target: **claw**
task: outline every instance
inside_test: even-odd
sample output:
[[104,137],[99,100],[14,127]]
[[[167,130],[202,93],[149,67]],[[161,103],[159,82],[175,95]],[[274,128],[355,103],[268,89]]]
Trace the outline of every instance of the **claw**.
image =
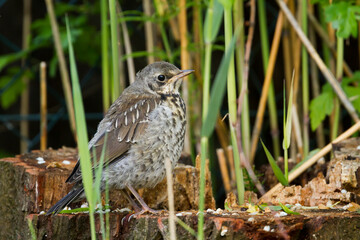
[[134,217],[134,214],[130,213],[131,214],[128,214],[124,217],[123,217],[121,221],[121,225],[123,226],[127,223],[131,221],[130,220]]

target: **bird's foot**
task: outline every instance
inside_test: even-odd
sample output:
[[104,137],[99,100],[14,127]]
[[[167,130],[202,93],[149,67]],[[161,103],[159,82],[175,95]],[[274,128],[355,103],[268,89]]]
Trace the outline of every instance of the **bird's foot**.
[[152,209],[149,207],[145,207],[141,209],[142,210],[136,212],[132,214],[128,214],[121,220],[121,224],[123,225],[127,223],[128,222],[130,222],[132,218],[138,218],[139,216],[145,214],[143,213],[148,213],[148,212],[153,214],[157,214],[161,212],[161,210],[156,210]]

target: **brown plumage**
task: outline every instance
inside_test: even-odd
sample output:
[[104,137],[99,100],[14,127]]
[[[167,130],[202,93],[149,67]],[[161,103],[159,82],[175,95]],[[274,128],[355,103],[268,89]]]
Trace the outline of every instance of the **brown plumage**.
[[[152,187],[164,178],[165,174],[164,160],[169,157],[174,167],[182,151],[185,131],[185,105],[178,92],[182,78],[194,71],[192,70],[180,70],[172,64],[165,62],[157,62],[147,66],[136,75],[136,81],[128,87],[110,107],[103,120],[99,123],[97,132],[89,143],[90,154],[95,149],[96,156],[92,156],[93,169],[97,169],[102,149],[105,147],[104,169],[102,179],[102,190],[107,180],[110,188],[129,189],[139,201],[142,206],[143,211],[150,210],[133,188]],[[71,191],[51,208],[47,214],[59,212],[71,202],[83,199],[85,195],[83,190],[80,166],[79,160],[66,182],[75,184]],[[104,145],[106,135],[106,147]]]

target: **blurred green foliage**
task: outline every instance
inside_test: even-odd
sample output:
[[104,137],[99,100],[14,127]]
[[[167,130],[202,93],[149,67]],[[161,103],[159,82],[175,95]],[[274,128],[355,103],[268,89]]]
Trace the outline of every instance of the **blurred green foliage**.
[[358,31],[358,25],[357,23],[360,19],[360,6],[355,6],[356,2],[353,0],[334,0],[330,5],[329,0],[312,0],[311,3],[319,3],[324,10],[325,15],[325,19],[327,22],[331,22],[333,28],[337,30],[337,37],[348,38],[351,34],[353,37],[357,37]]
[[[324,119],[332,113],[334,106],[334,99],[337,97],[329,83],[323,85],[321,94],[317,97],[312,100],[310,106],[310,117],[311,127],[313,131],[317,128]],[[360,112],[360,86],[359,88],[360,80],[360,71],[356,71],[351,79],[346,77],[342,78],[341,86],[344,91],[354,106],[356,110]]]
[[[52,31],[48,15],[43,18],[33,21],[31,25],[31,32],[34,37],[30,37],[29,42],[29,49],[0,56],[0,88],[4,88],[0,100],[1,107],[5,109],[9,108],[16,101],[23,91],[25,86],[22,79],[25,76],[31,79],[35,77],[31,72],[32,69],[36,69],[42,59],[34,59],[31,55],[36,51],[40,49],[52,52],[52,56],[49,65],[49,77],[55,77],[58,65],[58,59],[54,48]],[[55,13],[57,18],[62,46],[66,54],[68,46],[64,16],[68,15],[72,25],[72,32],[74,46],[78,54],[77,60],[88,65],[93,66],[100,59],[100,36],[99,31],[96,26],[89,22],[89,16],[95,14],[99,14],[99,3],[84,3],[81,5],[75,5],[59,2],[55,2]],[[22,68],[13,64],[25,57],[27,61],[26,67]]]

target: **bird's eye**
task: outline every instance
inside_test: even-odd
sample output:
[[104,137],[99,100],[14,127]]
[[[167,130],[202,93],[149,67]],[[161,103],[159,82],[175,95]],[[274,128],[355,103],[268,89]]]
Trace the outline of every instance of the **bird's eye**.
[[158,78],[159,81],[164,81],[165,80],[165,76],[163,75],[159,75]]

